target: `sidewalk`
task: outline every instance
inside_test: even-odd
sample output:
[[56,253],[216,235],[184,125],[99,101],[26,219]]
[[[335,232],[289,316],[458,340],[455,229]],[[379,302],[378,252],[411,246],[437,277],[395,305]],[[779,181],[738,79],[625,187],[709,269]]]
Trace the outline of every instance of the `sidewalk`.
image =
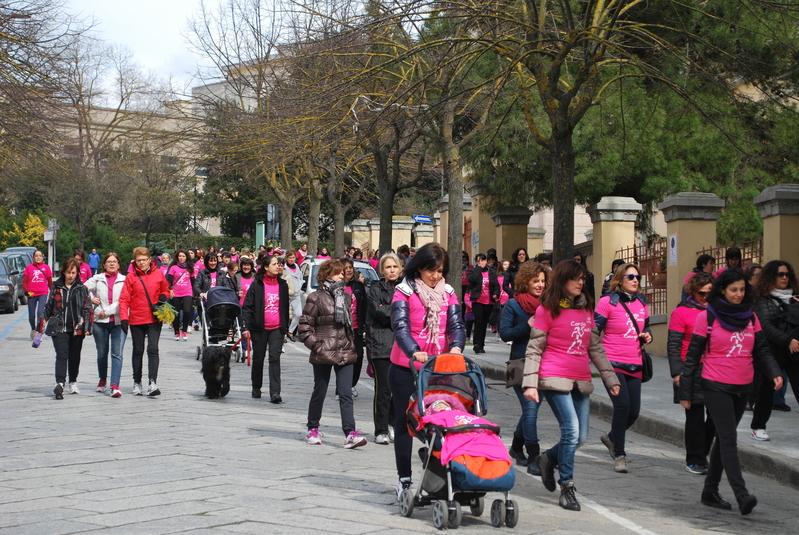
[[[745,414],[739,426],[738,450],[743,469],[774,480],[799,490],[799,406],[789,385],[786,402],[793,410],[789,412],[774,411],[769,422],[768,431],[771,441],[762,442],[751,439],[749,426],[752,416],[751,411]],[[684,448],[684,411],[681,406],[673,403],[673,393],[667,357],[653,354],[655,377],[642,387],[642,411],[632,431]],[[475,355],[469,345],[464,353],[478,362],[486,375],[493,380],[504,381],[505,364],[508,359],[510,347],[503,343],[494,341],[494,335],[489,332],[486,337],[486,354]],[[595,390],[592,399],[592,415],[609,422],[612,415],[612,405],[600,378],[594,378]]]

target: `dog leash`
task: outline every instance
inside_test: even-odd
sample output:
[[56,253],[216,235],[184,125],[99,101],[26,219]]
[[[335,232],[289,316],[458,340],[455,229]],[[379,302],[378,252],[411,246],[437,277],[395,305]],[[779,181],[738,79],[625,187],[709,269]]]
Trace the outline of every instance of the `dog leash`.
[[[247,353],[247,365],[251,367],[251,351],[252,343],[248,344]],[[232,352],[237,348],[244,338],[245,337],[242,337],[233,344],[228,350]]]

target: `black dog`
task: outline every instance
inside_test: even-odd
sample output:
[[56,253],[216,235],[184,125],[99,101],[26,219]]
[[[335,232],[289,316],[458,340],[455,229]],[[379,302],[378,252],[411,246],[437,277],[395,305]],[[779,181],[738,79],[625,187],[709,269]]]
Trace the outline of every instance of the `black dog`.
[[230,390],[230,361],[231,353],[227,347],[206,347],[202,355],[202,367],[201,372],[206,384],[206,389],[205,394],[208,398],[213,399],[225,396]]

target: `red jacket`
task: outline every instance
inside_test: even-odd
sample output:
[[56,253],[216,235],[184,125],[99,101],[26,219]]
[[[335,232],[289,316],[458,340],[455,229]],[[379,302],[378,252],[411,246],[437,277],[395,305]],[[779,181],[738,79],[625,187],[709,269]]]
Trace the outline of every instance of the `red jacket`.
[[131,274],[126,277],[119,301],[119,306],[121,321],[128,321],[132,325],[142,325],[157,322],[153,315],[142,284],[142,280],[153,304],[158,304],[159,298],[162,294],[168,299],[169,286],[163,274],[158,268],[156,262],[152,260],[149,272],[145,273],[136,266]]

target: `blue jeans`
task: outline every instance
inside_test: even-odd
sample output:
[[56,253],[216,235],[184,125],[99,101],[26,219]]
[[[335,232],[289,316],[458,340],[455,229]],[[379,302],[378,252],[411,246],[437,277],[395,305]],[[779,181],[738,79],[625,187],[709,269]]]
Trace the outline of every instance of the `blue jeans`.
[[558,466],[560,477],[557,483],[562,484],[569,480],[573,480],[575,451],[586,441],[589,428],[590,396],[581,393],[576,389],[569,392],[563,392],[547,390],[539,390],[547,401],[559,423],[561,434],[560,441],[547,452],[551,461]]
[[782,405],[786,404],[785,395],[787,391],[788,381],[787,375],[784,369],[782,370],[783,384],[781,389],[774,391],[773,405]]
[[37,296],[29,297],[27,303],[29,315],[28,319],[32,330],[38,330],[39,319],[43,316],[44,308],[49,294],[43,294]]
[[537,416],[540,404],[540,400],[538,403],[527,400],[524,396],[523,389],[518,386],[514,386],[513,388],[519,400],[521,406],[522,412],[517,425],[514,436],[524,439],[525,445],[538,444],[537,427]]
[[103,381],[107,379],[109,347],[112,361],[111,366],[111,378],[110,385],[120,386],[123,357],[123,351],[126,335],[123,331],[122,327],[110,322],[106,323],[100,323],[98,322],[94,324],[93,333],[97,351],[97,361],[99,378]]

